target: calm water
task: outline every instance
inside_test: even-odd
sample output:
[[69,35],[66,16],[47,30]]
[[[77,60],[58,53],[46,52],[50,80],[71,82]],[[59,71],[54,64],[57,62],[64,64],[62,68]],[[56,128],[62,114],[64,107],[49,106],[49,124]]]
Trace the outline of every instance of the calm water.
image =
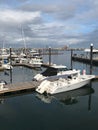
[[[0,130],[74,130],[88,130],[86,129],[93,130],[97,130],[98,128],[98,122],[97,124],[98,118],[98,82],[93,82],[92,84],[84,88],[79,89],[77,90],[64,93],[53,96],[48,96],[40,95],[36,92],[26,93],[20,95],[3,98],[0,99],[1,102],[0,107]],[[35,75],[41,71],[38,71],[22,67],[16,67],[13,69],[12,76],[12,81],[13,83],[20,82],[31,81],[34,75]],[[67,53],[63,55],[53,56],[52,58],[52,62],[59,64],[67,65],[70,69],[70,54],[68,51]],[[86,69],[88,74],[89,72],[89,65],[81,64],[83,63],[73,62],[73,64],[74,68],[84,70],[82,69]],[[10,78],[10,72],[8,72],[8,74],[3,73],[5,72],[0,72],[0,79],[3,79],[10,83],[11,79]],[[97,67],[93,67],[93,74],[94,74],[98,75],[98,69]],[[44,56],[44,61],[48,62],[48,56]]]

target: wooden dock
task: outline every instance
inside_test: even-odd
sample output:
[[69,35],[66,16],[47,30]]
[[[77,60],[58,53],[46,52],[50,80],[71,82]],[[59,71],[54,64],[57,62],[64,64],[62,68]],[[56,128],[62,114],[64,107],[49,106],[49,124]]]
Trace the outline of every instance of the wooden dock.
[[3,95],[8,95],[12,94],[19,93],[32,90],[36,90],[35,89],[39,84],[40,86],[40,82],[36,81],[31,81],[29,82],[22,82],[13,84],[9,84],[5,85],[3,89],[0,90],[0,96]]
[[[25,63],[14,63],[16,64],[12,64],[12,66],[22,66],[33,69],[35,69],[37,68],[33,65]],[[41,67],[44,67],[47,68],[52,66],[48,66],[50,65],[46,63],[42,63]]]
[[12,66],[22,66],[27,67],[33,69],[37,67],[32,64],[24,63],[14,63],[16,64],[12,64]]
[[0,71],[4,71],[4,68],[0,66]]
[[[72,60],[75,61],[84,62],[82,63],[90,64],[90,59],[85,57],[76,56],[72,56]],[[96,59],[92,59],[92,64],[96,66],[98,65],[98,60]]]

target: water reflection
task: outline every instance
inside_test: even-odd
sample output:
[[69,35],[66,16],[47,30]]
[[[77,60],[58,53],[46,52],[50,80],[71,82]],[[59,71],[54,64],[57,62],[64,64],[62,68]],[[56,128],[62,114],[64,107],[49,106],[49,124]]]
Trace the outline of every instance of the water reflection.
[[71,91],[61,93],[53,95],[43,95],[42,93],[42,95],[38,93],[36,94],[36,98],[37,98],[44,102],[45,103],[52,103],[50,102],[54,99],[58,100],[65,105],[70,105],[78,103],[79,98],[77,97],[84,96],[88,95],[88,96],[92,94],[93,92],[94,94],[94,89],[93,88],[89,86],[84,86],[86,87],[83,87],[79,89]]
[[4,104],[5,99],[4,98],[0,98],[0,104]]
[[17,93],[9,93],[5,95],[0,95],[0,104],[5,104],[6,101],[10,98],[22,96],[28,95],[34,93],[30,90],[26,91],[22,91]]

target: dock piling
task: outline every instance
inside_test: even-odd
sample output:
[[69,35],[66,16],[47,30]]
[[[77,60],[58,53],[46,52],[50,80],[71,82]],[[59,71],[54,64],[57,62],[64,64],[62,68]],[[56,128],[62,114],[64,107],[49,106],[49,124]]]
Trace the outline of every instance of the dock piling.
[[93,60],[93,44],[91,44],[90,47],[90,74],[92,74],[92,70]]
[[51,66],[51,47],[49,47],[49,66]]
[[73,49],[71,49],[71,69],[73,69],[72,59],[73,53]]

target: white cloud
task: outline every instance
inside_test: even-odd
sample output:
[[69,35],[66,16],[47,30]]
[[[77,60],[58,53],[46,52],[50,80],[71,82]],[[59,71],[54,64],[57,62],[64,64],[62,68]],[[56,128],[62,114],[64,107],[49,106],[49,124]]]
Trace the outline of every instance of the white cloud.
[[31,21],[35,20],[35,19],[40,17],[40,12],[29,12],[23,11],[11,10],[5,9],[7,10],[2,10],[4,11],[0,10],[0,23],[2,22],[5,23],[13,24],[11,23],[16,24],[23,24],[27,22],[31,22]]
[[[20,25],[22,25],[24,29],[24,35],[27,43],[36,43],[41,44],[39,43],[50,44],[55,43],[55,45],[60,44],[58,45],[65,44],[73,44],[78,43],[76,44],[82,43],[93,42],[92,40],[97,43],[97,37],[98,31],[95,31],[98,26],[98,1],[96,0],[86,0],[88,1],[82,0],[70,0],[65,2],[65,0],[60,0],[48,1],[44,0],[40,2],[33,0],[35,1],[29,0],[13,0],[12,4],[11,5],[7,2],[2,0],[2,8],[5,4],[4,8],[0,9],[0,38],[1,40],[4,35],[6,40],[13,44],[15,43],[19,43],[18,44],[22,42],[21,35],[21,29]],[[14,5],[14,1],[15,3],[16,1],[15,6]],[[6,8],[7,6],[10,8]]]

